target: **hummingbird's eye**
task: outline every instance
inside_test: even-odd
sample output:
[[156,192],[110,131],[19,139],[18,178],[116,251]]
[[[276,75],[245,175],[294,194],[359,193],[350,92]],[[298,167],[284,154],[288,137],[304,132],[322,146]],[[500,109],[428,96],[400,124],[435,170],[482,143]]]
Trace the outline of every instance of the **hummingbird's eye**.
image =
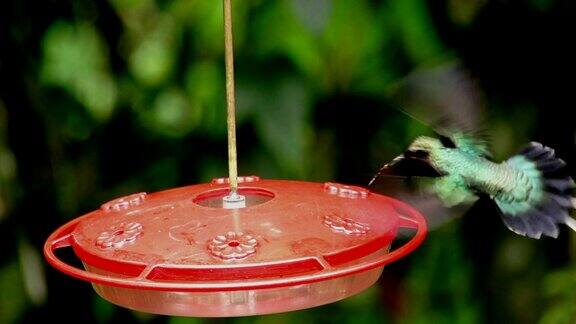
[[442,145],[446,148],[456,148],[456,145],[452,139],[446,136],[440,136],[439,139]]

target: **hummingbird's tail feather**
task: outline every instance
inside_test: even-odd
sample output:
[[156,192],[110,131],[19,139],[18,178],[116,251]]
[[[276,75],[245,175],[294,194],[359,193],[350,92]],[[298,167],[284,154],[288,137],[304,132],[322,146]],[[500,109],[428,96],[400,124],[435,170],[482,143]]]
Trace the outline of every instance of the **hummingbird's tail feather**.
[[568,216],[566,220],[565,219],[565,224],[571,228],[572,230],[576,231],[576,220],[571,217]]
[[568,211],[555,203],[556,202],[546,202],[542,205],[532,208],[528,211],[517,215],[514,215],[503,213],[502,218],[506,226],[515,233],[532,238],[538,239],[543,235],[555,238],[558,236],[559,232],[558,225],[564,223],[576,231],[576,221],[568,215]]
[[520,202],[501,201],[496,200],[502,212],[502,218],[506,226],[515,233],[525,236],[538,239],[543,235],[556,238],[559,232],[558,225],[565,224],[576,232],[576,220],[569,216],[570,209],[576,208],[573,192],[575,187],[574,181],[569,176],[557,174],[566,164],[563,160],[556,158],[554,150],[539,143],[533,142],[518,155],[508,160],[509,164],[521,172],[530,180],[531,191],[528,199]]

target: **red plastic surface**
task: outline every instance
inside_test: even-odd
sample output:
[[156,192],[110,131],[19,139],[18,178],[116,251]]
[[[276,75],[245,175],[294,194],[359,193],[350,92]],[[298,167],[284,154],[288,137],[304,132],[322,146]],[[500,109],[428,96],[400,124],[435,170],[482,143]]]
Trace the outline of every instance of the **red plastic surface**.
[[[226,181],[217,179],[210,183],[179,188],[151,194],[140,193],[117,199],[103,205],[101,209],[76,219],[61,227],[50,236],[45,245],[44,252],[49,263],[66,274],[93,283],[126,288],[166,291],[233,291],[293,286],[338,278],[380,267],[409,253],[423,241],[426,233],[426,225],[423,218],[416,210],[397,200],[369,192],[362,188],[329,183],[324,184],[281,180],[262,180],[253,176],[240,184],[240,194],[247,195],[248,207],[240,209],[227,209],[203,206],[203,201],[216,200],[228,193]],[[81,270],[63,262],[55,255],[54,250],[71,245],[76,254],[92,272]],[[388,249],[399,227],[417,229],[414,237],[403,246],[388,254]]]

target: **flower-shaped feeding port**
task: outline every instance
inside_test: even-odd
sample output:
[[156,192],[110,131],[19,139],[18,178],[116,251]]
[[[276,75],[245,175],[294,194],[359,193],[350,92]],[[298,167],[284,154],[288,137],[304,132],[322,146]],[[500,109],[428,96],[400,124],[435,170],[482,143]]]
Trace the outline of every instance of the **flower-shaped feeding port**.
[[214,256],[224,260],[229,260],[242,259],[256,253],[256,249],[258,244],[257,240],[253,236],[244,234],[240,232],[239,233],[233,232],[229,232],[224,235],[219,235],[212,239],[208,244],[208,251]]
[[111,228],[107,231],[102,232],[98,237],[96,241],[96,245],[103,249],[114,248],[120,248],[124,245],[134,243],[139,236],[143,234],[143,228],[141,224],[136,222],[129,223],[122,223]]
[[106,212],[117,211],[125,210],[139,205],[143,203],[147,196],[147,193],[143,192],[115,199],[106,203],[101,206],[101,210]]
[[358,222],[348,218],[343,218],[336,215],[332,214],[324,216],[323,223],[331,229],[332,231],[349,235],[365,235],[370,231],[370,227],[366,224]]
[[358,199],[358,198],[365,199],[369,196],[369,191],[361,187],[344,185],[336,183],[331,183],[329,182],[324,184],[324,190],[329,194],[338,196],[343,198]]

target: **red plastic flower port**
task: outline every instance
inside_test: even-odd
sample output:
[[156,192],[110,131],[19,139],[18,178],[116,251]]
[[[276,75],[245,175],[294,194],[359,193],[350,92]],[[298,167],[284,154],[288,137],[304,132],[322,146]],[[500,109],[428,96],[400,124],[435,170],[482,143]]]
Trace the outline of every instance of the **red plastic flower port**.
[[213,256],[226,260],[242,259],[257,252],[256,251],[258,242],[252,235],[246,235],[242,233],[229,232],[224,235],[219,235],[212,239],[208,244],[208,249]]
[[369,232],[370,228],[368,224],[360,223],[348,218],[343,218],[336,215],[332,214],[324,216],[324,224],[329,227],[332,231],[349,235],[364,235]]
[[141,224],[136,222],[129,223],[122,223],[111,228],[107,231],[101,233],[98,237],[96,241],[97,246],[105,249],[110,248],[120,248],[126,244],[134,243],[139,236],[143,233],[143,228]]

